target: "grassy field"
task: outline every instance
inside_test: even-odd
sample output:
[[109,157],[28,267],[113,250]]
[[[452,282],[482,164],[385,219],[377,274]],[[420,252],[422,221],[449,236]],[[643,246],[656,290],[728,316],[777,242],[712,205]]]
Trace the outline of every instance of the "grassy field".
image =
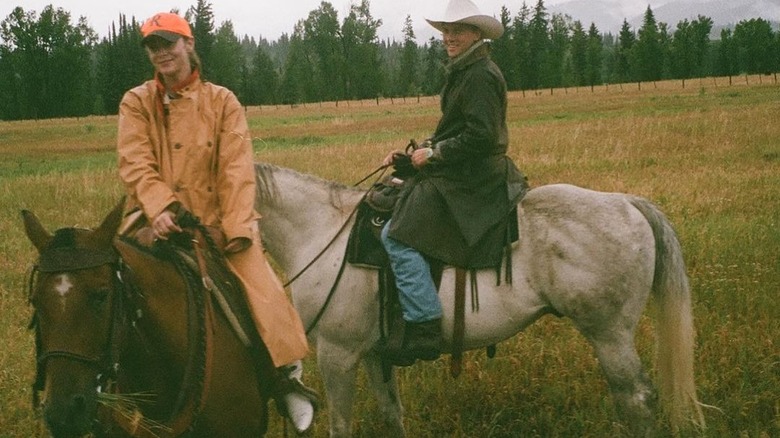
[[[780,88],[770,76],[748,81],[709,80],[648,84],[511,94],[509,111],[510,153],[534,186],[563,181],[602,191],[630,192],[655,200],[675,225],[681,239],[691,281],[697,330],[696,377],[709,428],[701,435],[715,437],[780,437],[780,136]],[[19,209],[32,209],[47,227],[95,226],[123,194],[115,170],[115,117],[0,123],[0,426],[0,437],[19,438],[46,436],[30,403],[34,368],[33,339],[26,327],[31,313],[26,301],[27,275],[36,255],[22,231]],[[497,357],[489,360],[482,351],[466,353],[464,373],[457,379],[449,377],[447,360],[417,365],[399,372],[410,437],[599,437],[623,434],[593,352],[568,321],[547,317],[509,341],[499,344]],[[428,135],[438,121],[438,99],[428,97],[418,100],[346,102],[289,107],[249,108],[248,113],[257,159],[352,185],[377,167],[386,152]],[[373,400],[365,389],[362,377],[355,407],[355,436],[372,437],[385,435]],[[647,311],[636,334],[641,356],[653,374],[653,313]],[[321,391],[322,387],[313,357],[307,360],[306,380]],[[327,437],[327,411],[318,415],[315,437]],[[281,436],[281,424],[275,419],[268,436]]]

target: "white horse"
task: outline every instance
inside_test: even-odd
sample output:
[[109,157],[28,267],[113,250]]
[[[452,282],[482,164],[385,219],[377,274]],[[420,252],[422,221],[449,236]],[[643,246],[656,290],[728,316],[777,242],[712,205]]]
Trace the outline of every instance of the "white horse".
[[[478,271],[479,312],[466,311],[464,349],[482,348],[509,338],[549,312],[570,318],[592,346],[607,380],[618,412],[636,435],[649,434],[655,422],[656,393],[641,364],[634,342],[634,331],[651,292],[659,304],[657,319],[657,383],[662,403],[674,429],[705,425],[694,383],[693,368],[694,332],[689,288],[681,248],[672,226],[658,209],[648,201],[632,195],[591,191],[570,185],[556,184],[532,189],[517,208],[520,238],[513,248],[512,283],[502,282],[496,287],[496,270]],[[262,216],[261,229],[266,248],[288,276],[304,272],[291,283],[292,297],[307,329],[323,307],[341,267],[350,228],[354,218],[351,213],[363,195],[361,190],[268,164],[256,164],[258,186],[257,205]],[[402,408],[394,377],[385,382],[379,355],[373,350],[380,338],[378,282],[376,271],[347,264],[330,301],[309,336],[316,347],[318,366],[324,382],[332,437],[348,437],[351,433],[352,408],[358,365],[362,362],[386,423],[394,436],[403,436]],[[452,346],[455,268],[444,268],[440,295],[444,312],[443,333],[445,352]]]

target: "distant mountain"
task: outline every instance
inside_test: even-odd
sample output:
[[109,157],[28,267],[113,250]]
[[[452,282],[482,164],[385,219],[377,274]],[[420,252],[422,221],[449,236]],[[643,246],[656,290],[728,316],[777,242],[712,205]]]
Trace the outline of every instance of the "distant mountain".
[[[569,14],[574,20],[579,20],[586,29],[594,22],[601,33],[618,33],[625,19],[634,31],[639,29],[643,22],[644,15],[649,3],[657,22],[664,22],[668,24],[670,31],[674,31],[678,23],[684,19],[693,20],[700,15],[711,18],[714,24],[713,29],[720,29],[724,27],[731,27],[741,21],[756,18],[761,18],[774,23],[780,22],[780,3],[776,0],[671,0],[667,1],[629,0],[573,0],[548,7],[548,12]],[[714,32],[719,37],[719,30]]]

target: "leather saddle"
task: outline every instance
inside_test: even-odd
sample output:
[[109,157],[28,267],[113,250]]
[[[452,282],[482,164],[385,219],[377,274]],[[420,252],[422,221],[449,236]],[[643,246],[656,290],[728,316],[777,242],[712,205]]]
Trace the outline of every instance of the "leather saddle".
[[[348,262],[354,265],[378,270],[378,279],[381,308],[380,313],[380,325],[381,329],[380,344],[385,346],[395,344],[399,346],[403,339],[405,326],[401,313],[401,309],[389,259],[382,243],[380,235],[383,228],[392,215],[392,209],[386,205],[394,205],[394,200],[383,199],[400,193],[400,186],[388,189],[376,185],[370,189],[380,192],[384,207],[378,208],[370,192],[358,207],[355,223],[349,234],[346,257]],[[475,270],[456,268],[455,307],[451,365],[451,373],[455,378],[460,374],[465,330],[465,296],[467,272],[471,278],[471,303],[474,310],[478,310],[478,295]],[[507,259],[506,281],[511,283],[511,244],[519,239],[516,207],[510,214],[507,220],[507,236],[505,248],[496,248],[497,251],[504,251]],[[438,291],[440,287],[444,265],[437,260],[429,259],[432,277]],[[383,367],[386,380],[390,378],[391,359],[385,358]],[[488,357],[494,357],[496,348],[494,344],[487,348]],[[500,281],[500,267],[496,267],[499,281]]]
[[227,240],[222,231],[216,227],[202,226],[195,228],[188,228],[187,232],[171,235],[166,242],[157,241],[150,226],[142,226],[128,236],[138,244],[162,259],[174,261],[174,258],[178,260],[177,264],[202,279],[202,284],[209,292],[229,322],[234,332],[246,347],[253,345],[256,330],[245,302],[240,283],[224,261],[224,250]]

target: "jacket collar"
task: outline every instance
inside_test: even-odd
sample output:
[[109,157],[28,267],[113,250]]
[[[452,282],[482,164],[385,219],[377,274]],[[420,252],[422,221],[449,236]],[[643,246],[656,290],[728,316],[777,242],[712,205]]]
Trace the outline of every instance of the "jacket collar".
[[490,46],[488,42],[484,40],[480,40],[474,44],[467,50],[463,53],[455,58],[449,60],[445,65],[445,70],[448,74],[454,71],[462,70],[481,59],[486,58],[489,54],[489,50]]
[[[192,72],[189,77],[167,90],[167,94],[168,94],[172,97],[179,95],[188,88],[188,87],[197,82],[200,77],[199,69],[195,68]],[[155,78],[156,87],[159,94],[162,95],[166,93],[166,88],[161,76],[159,73],[156,73]]]
[[194,85],[199,83],[200,73],[198,69],[194,69],[191,75],[186,79],[167,90],[159,73],[155,73],[155,97],[156,105],[159,117],[163,120],[165,128],[168,129],[168,114],[167,107],[171,98],[180,96]]

